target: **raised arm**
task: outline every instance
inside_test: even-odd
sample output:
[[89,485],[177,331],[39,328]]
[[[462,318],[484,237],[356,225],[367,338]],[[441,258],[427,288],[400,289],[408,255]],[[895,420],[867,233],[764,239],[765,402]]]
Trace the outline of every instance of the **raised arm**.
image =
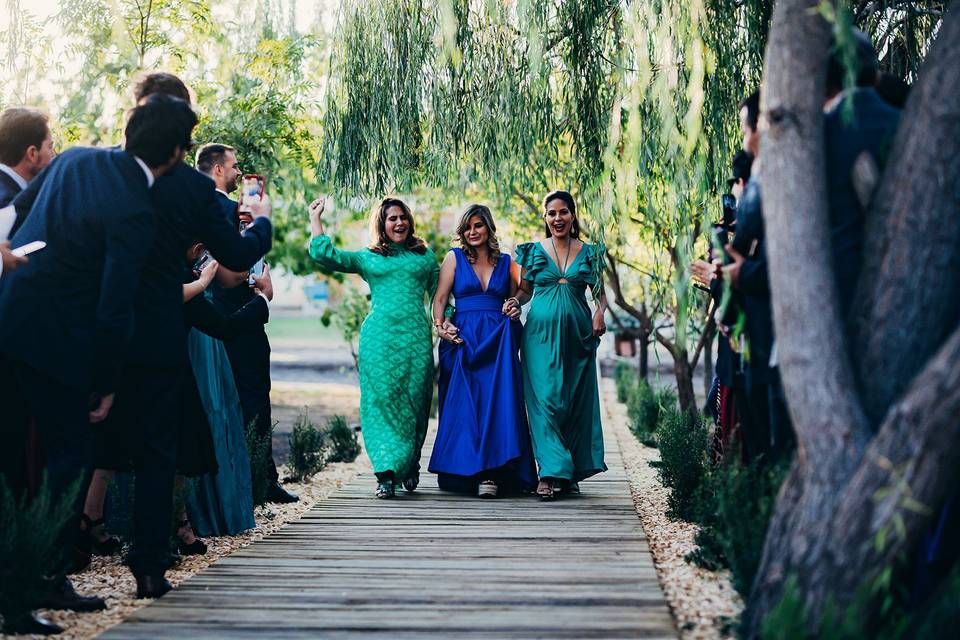
[[362,260],[360,252],[350,252],[339,250],[334,246],[331,238],[325,234],[321,219],[325,206],[325,199],[321,197],[313,201],[308,208],[310,218],[311,234],[309,249],[309,254],[312,259],[319,264],[322,270],[329,272],[338,272],[362,274]]

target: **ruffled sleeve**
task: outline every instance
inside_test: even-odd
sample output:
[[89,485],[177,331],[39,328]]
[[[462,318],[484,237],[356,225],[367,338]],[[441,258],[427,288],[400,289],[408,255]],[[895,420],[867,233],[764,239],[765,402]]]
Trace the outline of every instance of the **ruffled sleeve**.
[[523,277],[525,280],[533,282],[539,272],[547,266],[547,258],[543,252],[537,250],[537,243],[533,242],[519,244],[515,249],[516,257],[516,263],[525,270]]
[[324,272],[337,272],[362,274],[363,266],[362,252],[355,252],[341,251],[334,246],[330,236],[320,235],[313,238],[310,243],[309,252],[311,258],[318,263]]
[[594,288],[600,280],[601,275],[604,269],[604,261],[605,247],[601,244],[593,244],[585,243],[581,251],[587,252],[583,260],[580,261],[578,268],[578,273],[581,279],[590,287]]

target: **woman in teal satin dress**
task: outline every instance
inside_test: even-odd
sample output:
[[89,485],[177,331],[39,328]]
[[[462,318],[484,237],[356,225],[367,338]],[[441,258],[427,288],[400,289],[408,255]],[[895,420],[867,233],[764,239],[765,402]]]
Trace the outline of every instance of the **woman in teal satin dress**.
[[[516,297],[506,300],[503,313],[516,314],[521,305],[531,301],[523,333],[521,356],[524,372],[524,390],[534,453],[539,469],[538,496],[547,501],[564,492],[579,493],[578,481],[605,470],[596,365],[596,351],[600,337],[606,330],[604,319],[606,300],[602,290],[602,249],[579,239],[580,231],[574,198],[565,191],[554,191],[544,198],[544,217],[546,237],[543,241],[521,244],[516,248],[517,262],[522,268],[521,286]],[[586,296],[588,286],[595,292],[596,310],[591,312]]]

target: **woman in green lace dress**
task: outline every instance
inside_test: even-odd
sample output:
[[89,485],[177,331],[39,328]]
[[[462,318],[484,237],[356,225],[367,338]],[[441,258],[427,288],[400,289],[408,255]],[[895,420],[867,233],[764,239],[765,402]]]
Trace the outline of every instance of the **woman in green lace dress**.
[[[554,191],[543,200],[546,237],[543,241],[521,244],[516,248],[517,262],[522,268],[521,286],[516,297],[506,300],[503,311],[508,315],[517,315],[522,304],[531,301],[524,328],[521,355],[524,372],[524,390],[534,454],[538,464],[540,481],[536,493],[544,500],[552,499],[561,492],[579,493],[578,481],[605,470],[603,442],[596,371],[596,351],[600,337],[606,330],[604,316],[606,302],[600,278],[603,257],[601,248],[581,241],[575,201],[568,192]],[[588,287],[598,292],[596,309],[592,313],[585,296]]]
[[340,251],[324,233],[320,218],[323,211],[323,199],[316,200],[310,205],[311,239],[309,253],[325,272],[356,273],[368,283],[372,295],[371,309],[361,328],[359,340],[359,373],[361,392],[360,414],[364,443],[378,480],[377,497],[393,498],[396,483],[401,483],[408,492],[415,490],[419,481],[419,462],[428,424],[434,380],[432,329],[424,307],[425,296],[432,296],[438,281],[438,266],[433,254],[415,234],[414,222],[409,206],[396,198],[387,198],[373,211],[370,223],[371,245],[357,252]]

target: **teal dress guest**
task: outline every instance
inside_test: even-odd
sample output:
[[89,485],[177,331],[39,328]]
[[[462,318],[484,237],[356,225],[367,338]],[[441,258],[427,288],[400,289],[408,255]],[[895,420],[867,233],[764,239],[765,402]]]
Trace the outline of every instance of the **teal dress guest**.
[[[544,200],[547,240],[519,245],[516,250],[517,262],[523,269],[518,300],[507,300],[504,311],[530,300],[521,346],[525,398],[534,454],[538,464],[540,481],[536,493],[547,501],[562,492],[579,493],[578,481],[606,470],[596,369],[596,350],[605,328],[603,316],[606,304],[598,274],[604,257],[600,248],[580,241],[574,200],[567,192],[553,192]],[[592,313],[585,296],[588,287],[599,290],[597,310]]]
[[245,432],[240,403],[226,350],[222,342],[192,328],[188,337],[189,354],[201,401],[211,430],[218,469],[215,473],[208,473],[194,480],[193,487],[187,498],[187,508],[192,525],[198,536],[233,535],[255,527],[250,466],[245,439]]

